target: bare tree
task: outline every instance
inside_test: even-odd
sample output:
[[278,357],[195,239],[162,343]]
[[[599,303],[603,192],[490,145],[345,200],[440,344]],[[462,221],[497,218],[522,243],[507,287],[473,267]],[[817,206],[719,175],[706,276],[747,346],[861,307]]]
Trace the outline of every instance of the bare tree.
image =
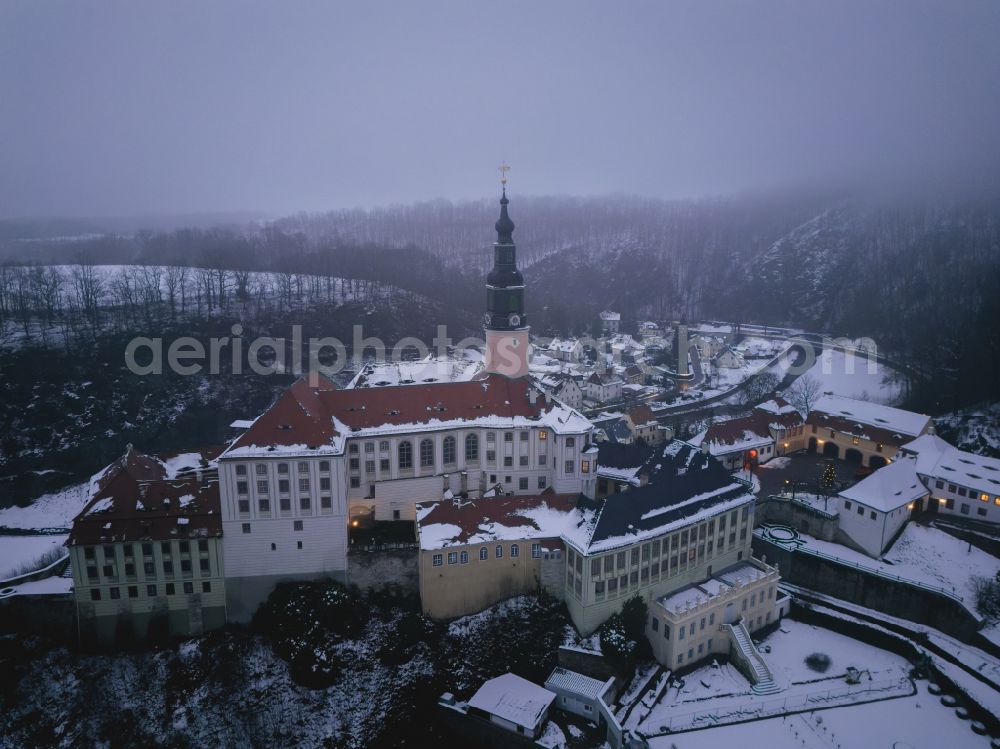
[[812,409],[821,392],[821,381],[811,374],[805,373],[796,379],[792,385],[785,391],[784,398],[802,414],[807,415]]

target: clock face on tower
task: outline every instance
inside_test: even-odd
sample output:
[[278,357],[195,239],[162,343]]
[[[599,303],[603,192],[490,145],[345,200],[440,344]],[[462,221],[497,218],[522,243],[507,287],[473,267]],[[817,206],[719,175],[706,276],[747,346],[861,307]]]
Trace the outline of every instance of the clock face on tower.
[[515,327],[520,325],[521,319],[518,314],[510,314],[509,319],[510,325]]

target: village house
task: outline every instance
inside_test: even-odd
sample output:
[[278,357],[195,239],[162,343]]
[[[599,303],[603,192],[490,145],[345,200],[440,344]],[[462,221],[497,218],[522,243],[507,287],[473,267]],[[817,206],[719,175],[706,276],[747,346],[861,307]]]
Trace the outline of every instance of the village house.
[[758,405],[748,416],[714,423],[698,438],[702,448],[718,459],[730,470],[741,470],[744,465],[764,463],[774,457],[793,451],[796,439],[801,439],[804,421],[796,409],[780,398],[775,398]]
[[857,400],[827,393],[818,398],[811,408],[806,420],[805,445],[809,451],[871,467],[885,466],[901,446],[930,431],[934,427],[929,416],[866,401]]
[[619,333],[621,317],[620,313],[608,310],[600,312],[600,318],[604,335],[613,335]]
[[714,362],[717,367],[729,369],[742,369],[746,364],[744,357],[738,350],[730,346],[725,348],[715,357]]
[[649,405],[640,405],[629,409],[626,414],[625,420],[635,440],[641,440],[649,445],[657,445],[664,441],[666,430],[661,426]]
[[73,523],[68,544],[81,639],[86,642],[110,643],[123,638],[195,635],[226,624],[226,603],[218,477],[215,462],[218,450],[148,457],[129,446],[124,455],[91,479],[89,499]]
[[545,349],[545,353],[549,356],[560,361],[571,363],[577,363],[581,360],[583,353],[583,344],[577,339],[570,339],[562,340],[555,337]]
[[570,408],[578,409],[583,407],[584,393],[579,384],[576,377],[568,373],[551,373],[543,376],[538,382],[539,386],[548,394]]
[[598,403],[606,403],[618,401],[622,398],[623,381],[611,371],[605,372],[594,372],[585,380],[584,391],[587,398]]

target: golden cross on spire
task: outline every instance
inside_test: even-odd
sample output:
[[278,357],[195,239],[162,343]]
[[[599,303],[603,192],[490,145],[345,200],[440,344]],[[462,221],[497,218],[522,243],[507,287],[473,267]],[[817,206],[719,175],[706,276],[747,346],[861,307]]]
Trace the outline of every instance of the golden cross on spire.
[[507,174],[510,170],[510,168],[504,161],[499,168],[501,175],[501,184],[505,186],[507,182]]

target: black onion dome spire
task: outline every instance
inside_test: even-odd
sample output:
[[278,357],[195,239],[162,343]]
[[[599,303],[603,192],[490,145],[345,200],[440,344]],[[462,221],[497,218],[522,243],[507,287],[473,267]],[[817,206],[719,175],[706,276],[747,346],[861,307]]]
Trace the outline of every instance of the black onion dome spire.
[[524,302],[524,279],[517,267],[515,246],[512,237],[515,226],[508,214],[508,201],[505,188],[507,166],[502,167],[504,188],[500,202],[500,216],[494,225],[498,236],[494,248],[494,265],[487,277],[487,297],[486,328],[493,330],[515,330],[527,327],[527,318]]
[[494,225],[498,235],[497,243],[502,244],[513,244],[512,233],[515,227],[514,222],[510,219],[507,208],[509,201],[506,196],[505,187],[500,201],[501,209],[500,216]]

